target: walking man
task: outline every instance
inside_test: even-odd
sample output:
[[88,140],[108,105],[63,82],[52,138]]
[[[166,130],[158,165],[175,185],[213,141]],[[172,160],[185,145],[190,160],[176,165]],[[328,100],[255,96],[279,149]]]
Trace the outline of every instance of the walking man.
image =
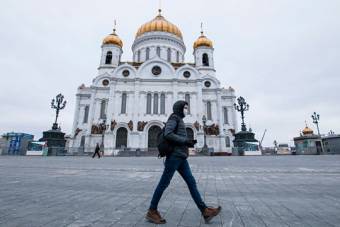
[[146,219],[156,224],[165,224],[166,220],[161,216],[157,209],[157,207],[163,193],[168,186],[175,172],[178,171],[188,186],[190,193],[195,203],[202,214],[206,222],[208,222],[214,217],[219,214],[221,207],[215,208],[207,207],[203,201],[197,187],[196,181],[192,174],[190,167],[187,160],[188,156],[188,147],[193,147],[197,140],[189,140],[187,137],[185,125],[183,119],[188,112],[188,103],[181,100],[175,103],[173,107],[173,111],[166,124],[164,134],[165,139],[167,139],[173,147],[173,152],[167,155],[164,165],[165,165],[163,173],[159,182],[154,192],[149,209],[146,215]]
[[100,157],[100,147],[98,142],[96,145],[95,151],[92,157],[93,159],[97,154],[99,159]]

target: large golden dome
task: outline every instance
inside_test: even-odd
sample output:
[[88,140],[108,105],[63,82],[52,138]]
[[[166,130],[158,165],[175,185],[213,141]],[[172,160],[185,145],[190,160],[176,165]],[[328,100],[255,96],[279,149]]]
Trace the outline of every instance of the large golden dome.
[[312,129],[307,126],[303,129],[303,132],[302,130],[303,135],[313,135],[313,133],[314,133]]
[[118,36],[115,31],[115,30],[114,28],[113,33],[111,33],[111,34],[104,38],[103,43],[104,44],[112,44],[120,46],[121,48],[123,47],[123,43],[121,39]]
[[195,41],[193,47],[196,48],[202,46],[206,46],[212,48],[213,48],[213,42],[204,35],[203,32],[201,32],[201,36]]
[[151,32],[159,31],[160,32],[167,32],[173,34],[182,39],[182,34],[178,27],[165,19],[161,14],[161,10],[159,10],[159,15],[158,15],[152,20],[142,25],[138,30],[136,34],[136,38],[144,34],[144,33]]

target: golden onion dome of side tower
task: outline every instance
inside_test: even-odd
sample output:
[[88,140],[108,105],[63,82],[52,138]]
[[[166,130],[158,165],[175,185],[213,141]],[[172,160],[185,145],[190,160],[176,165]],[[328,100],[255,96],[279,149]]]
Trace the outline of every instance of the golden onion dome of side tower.
[[307,126],[303,129],[303,132],[302,130],[303,135],[313,135],[313,133],[314,133],[312,129]]
[[122,48],[123,47],[123,43],[122,41],[116,33],[116,29],[113,29],[113,33],[112,33],[104,38],[103,42],[103,46],[105,44],[111,44],[116,45]]
[[165,19],[161,14],[161,10],[159,8],[159,14],[152,20],[142,25],[138,30],[136,34],[136,38],[137,38],[144,34],[148,32],[165,32],[170,33],[177,36],[178,38],[183,39],[182,34],[179,28],[175,25]]
[[203,31],[201,31],[201,36],[195,41],[193,46],[194,48],[194,49],[199,47],[204,46],[211,48],[213,48],[213,42],[204,35]]

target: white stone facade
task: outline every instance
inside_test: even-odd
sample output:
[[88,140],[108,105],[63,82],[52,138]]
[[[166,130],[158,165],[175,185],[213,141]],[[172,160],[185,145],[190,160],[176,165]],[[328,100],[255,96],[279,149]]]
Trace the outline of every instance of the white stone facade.
[[[178,100],[190,100],[190,114],[183,119],[189,131],[198,142],[194,147],[201,148],[204,144],[204,136],[202,126],[202,119],[203,115],[208,117],[207,125],[215,124],[220,129],[209,134],[215,135],[207,135],[207,146],[214,148],[215,152],[231,152],[232,147],[233,133],[237,128],[236,113],[233,106],[235,102],[235,93],[233,88],[222,88],[214,70],[213,47],[201,46],[194,49],[195,63],[185,63],[184,57],[186,48],[181,38],[167,32],[154,31],[146,33],[136,38],[132,47],[133,57],[132,62],[121,62],[122,49],[119,45],[111,44],[103,44],[101,58],[97,76],[93,79],[93,83],[88,87],[83,85],[78,88],[76,96],[76,105],[73,128],[73,138],[70,142],[70,150],[82,149],[86,152],[93,152],[96,143],[101,143],[104,137],[104,151],[110,153],[116,149],[121,149],[125,147],[132,149],[139,148],[143,150],[153,149],[156,134],[164,125],[171,113],[173,104]],[[103,121],[106,117],[107,128],[103,134],[95,128]],[[203,64],[202,54],[208,55],[208,64]],[[112,59],[107,60],[108,51],[112,52]]]

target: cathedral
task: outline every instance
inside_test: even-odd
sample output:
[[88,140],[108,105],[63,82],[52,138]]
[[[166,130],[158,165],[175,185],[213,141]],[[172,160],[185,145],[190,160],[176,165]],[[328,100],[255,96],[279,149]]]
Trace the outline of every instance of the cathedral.
[[214,65],[214,49],[213,42],[205,36],[203,30],[193,45],[194,62],[190,63],[185,62],[186,47],[184,43],[181,29],[164,18],[160,9],[155,18],[141,26],[137,31],[132,48],[133,56],[131,61],[121,62],[123,42],[118,35],[115,28],[102,42],[100,62],[97,75],[90,86],[81,85],[77,91],[72,137],[69,144],[70,150],[82,152],[93,152],[97,143],[102,144],[107,155],[137,150],[144,152],[155,153],[158,135],[171,113],[173,104],[178,100],[186,100],[189,104],[189,114],[183,119],[186,125],[188,137],[199,141],[195,146],[197,152],[206,144],[211,151],[218,152],[232,152],[234,134],[237,129],[236,112],[233,105],[235,101],[235,90],[231,87],[223,87],[218,79]]

